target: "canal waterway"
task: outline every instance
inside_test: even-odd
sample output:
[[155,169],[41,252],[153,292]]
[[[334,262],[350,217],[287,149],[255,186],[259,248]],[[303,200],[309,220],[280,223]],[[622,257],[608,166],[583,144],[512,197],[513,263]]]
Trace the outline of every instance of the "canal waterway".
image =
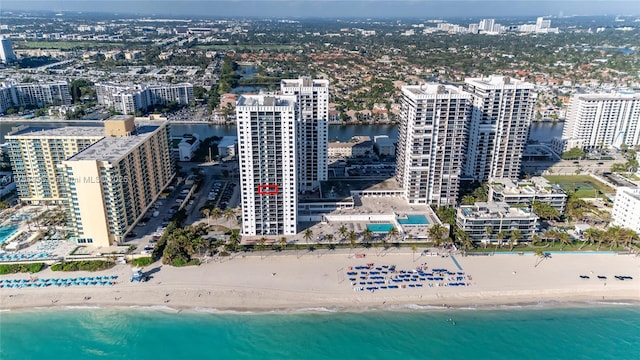
[[[333,125],[329,126],[329,137],[330,141],[337,141],[345,142],[350,140],[354,136],[367,136],[388,135],[392,140],[397,140],[398,136],[398,126],[394,124],[374,124],[370,125]],[[236,136],[236,127],[232,125],[188,124],[171,124],[171,134],[174,136],[180,136],[184,134],[196,134],[202,139],[214,136]],[[563,122],[537,122],[532,124],[530,132],[530,139],[546,143],[550,142],[553,137],[562,136]],[[84,126],[99,126],[101,122],[89,121],[40,122],[30,121],[25,121],[22,123],[33,127],[46,128],[54,128],[73,125]],[[13,127],[17,126],[21,123],[0,120],[0,143],[4,143],[4,137]]]

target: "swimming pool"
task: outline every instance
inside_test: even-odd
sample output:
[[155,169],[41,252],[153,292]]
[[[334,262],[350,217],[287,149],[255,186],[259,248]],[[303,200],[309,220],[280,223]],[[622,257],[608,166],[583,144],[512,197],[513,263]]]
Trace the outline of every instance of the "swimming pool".
[[407,215],[407,219],[398,219],[398,223],[402,225],[425,225],[429,224],[429,222],[426,217],[427,216],[421,215]]
[[0,227],[0,244],[2,244],[5,242],[17,231],[18,227],[16,226],[7,226],[3,227]]
[[375,233],[388,233],[390,229],[394,228],[394,225],[390,223],[382,223],[378,224],[367,224],[366,227],[371,231]]

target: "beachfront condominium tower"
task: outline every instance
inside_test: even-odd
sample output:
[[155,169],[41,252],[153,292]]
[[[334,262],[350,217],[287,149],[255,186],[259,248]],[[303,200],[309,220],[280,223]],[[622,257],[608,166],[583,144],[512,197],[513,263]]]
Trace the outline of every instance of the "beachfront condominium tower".
[[533,84],[503,76],[495,75],[483,78],[466,78],[465,83],[465,90],[473,94],[473,109],[469,137],[468,151],[464,168],[465,175],[478,181],[482,181],[492,178],[503,178],[518,179],[520,172],[522,154],[527,141],[535,104],[536,97]]
[[103,138],[62,162],[58,167],[65,173],[64,184],[68,198],[67,203],[69,222],[73,230],[76,242],[100,247],[104,247],[122,242],[126,235],[145,214],[174,177],[175,172],[170,153],[170,136],[166,120],[155,120],[135,121],[132,116],[115,116],[105,121]]
[[5,137],[9,145],[9,154],[17,188],[17,194],[22,202],[35,204],[62,203],[66,198],[61,181],[64,174],[56,167],[63,161],[96,142],[104,138],[104,130],[102,126],[92,127],[76,126],[48,129],[39,128],[23,125],[16,128]]
[[243,95],[237,100],[236,112],[240,169],[240,183],[242,199],[242,234],[247,236],[266,235],[292,235],[297,233],[297,154],[296,143],[298,109],[295,95]]
[[297,120],[296,146],[297,150],[298,189],[300,193],[318,190],[321,181],[326,181],[328,170],[328,114],[329,92],[329,81],[303,77],[298,79],[287,79],[281,81],[281,90],[284,95],[293,95],[297,96],[298,111]]
[[423,85],[402,87],[399,135],[397,150],[396,178],[404,190],[404,196],[409,204],[423,204],[456,205],[460,178],[466,146],[471,110],[471,95],[453,86],[431,83]]
[[[612,146],[618,148],[625,144],[630,147],[640,144],[640,93],[628,91],[626,92],[618,92],[594,94],[579,94],[571,97],[563,132],[564,144],[572,143],[579,144],[584,150],[592,150],[598,148],[607,148]],[[570,150],[565,147],[563,151]]]

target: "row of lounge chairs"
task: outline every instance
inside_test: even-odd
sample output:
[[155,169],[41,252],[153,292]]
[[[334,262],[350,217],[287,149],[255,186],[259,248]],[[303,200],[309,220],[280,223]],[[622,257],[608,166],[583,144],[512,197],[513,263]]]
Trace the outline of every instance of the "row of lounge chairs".
[[390,289],[407,288],[418,288],[426,286],[431,287],[446,287],[469,286],[472,284],[467,280],[472,280],[471,276],[460,271],[454,272],[444,269],[433,269],[428,272],[422,267],[412,270],[399,270],[394,266],[383,265],[375,268],[372,263],[365,266],[357,266],[351,267],[347,274],[351,283],[354,287],[354,291],[372,291]]
[[55,256],[51,254],[46,252],[40,253],[0,253],[0,262],[4,262],[24,260],[43,260],[55,257]]
[[110,286],[114,285],[117,278],[114,274],[110,276],[104,276],[68,278],[50,278],[28,279],[10,279],[0,280],[0,288],[13,288],[36,287],[44,287],[55,286],[59,287],[78,286]]

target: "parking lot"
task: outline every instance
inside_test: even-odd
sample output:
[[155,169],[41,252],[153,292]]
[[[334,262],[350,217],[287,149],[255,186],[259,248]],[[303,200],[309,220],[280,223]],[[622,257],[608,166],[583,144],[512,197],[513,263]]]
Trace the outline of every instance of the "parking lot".
[[[177,212],[181,205],[186,199],[186,195],[192,186],[191,184],[187,185],[182,182],[178,184],[175,180],[164,192],[147,212],[143,218],[138,222],[133,231],[128,234],[124,244],[129,245],[134,245],[138,248],[134,252],[151,253],[154,243],[160,238],[164,230],[169,223],[172,216]],[[184,207],[189,207],[188,202]]]

